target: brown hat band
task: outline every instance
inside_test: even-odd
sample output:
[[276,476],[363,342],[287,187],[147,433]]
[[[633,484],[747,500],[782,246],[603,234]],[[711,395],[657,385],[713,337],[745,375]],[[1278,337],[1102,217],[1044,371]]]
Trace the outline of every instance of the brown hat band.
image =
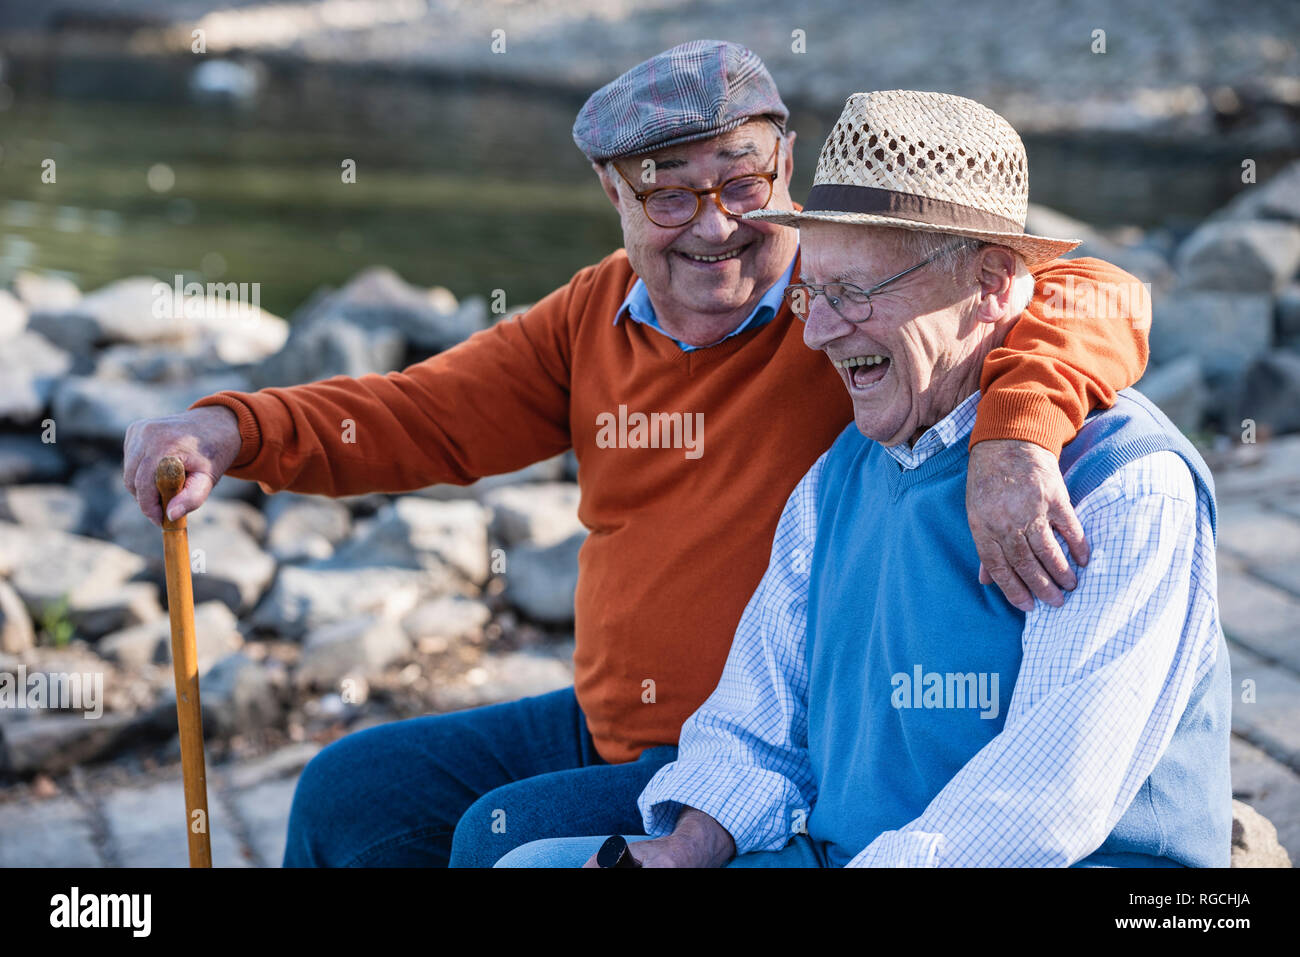
[[1024,225],[1008,218],[958,203],[888,189],[844,184],[821,184],[812,187],[804,204],[804,210],[834,211],[883,215],[933,226],[1024,234]]

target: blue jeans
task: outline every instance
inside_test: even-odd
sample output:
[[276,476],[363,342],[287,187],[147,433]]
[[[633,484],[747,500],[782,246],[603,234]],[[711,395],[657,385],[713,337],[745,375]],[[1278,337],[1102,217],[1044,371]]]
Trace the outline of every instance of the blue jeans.
[[284,867],[489,867],[514,847],[542,838],[591,834],[645,834],[635,800],[657,770],[677,756],[675,745],[647,749],[636,762],[610,765],[598,756],[572,687],[553,693],[465,711],[408,719],[357,731],[325,747],[306,765],[293,796]]
[[[505,868],[562,868],[581,867],[600,847],[609,835],[600,836],[547,839],[533,842],[515,849],[502,857],[495,866]],[[730,868],[812,868],[827,867],[827,862],[823,852],[807,835],[795,835],[783,850],[772,852],[751,852],[734,857],[724,866]],[[645,835],[624,835],[629,844],[648,839]]]

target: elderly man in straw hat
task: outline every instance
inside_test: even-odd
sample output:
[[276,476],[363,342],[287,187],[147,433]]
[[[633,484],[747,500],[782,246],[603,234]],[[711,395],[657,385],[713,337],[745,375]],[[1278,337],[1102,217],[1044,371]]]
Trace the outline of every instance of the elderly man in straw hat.
[[[1211,474],[1193,447],[1147,399],[1126,389],[1112,408],[1094,414],[1063,450],[1059,469],[1094,549],[1065,603],[1026,611],[978,585],[963,509],[970,431],[982,404],[981,367],[1002,343],[1030,292],[1029,271],[1078,244],[1024,234],[1028,176],[1020,138],[1001,117],[969,99],[933,93],[893,91],[852,96],[823,147],[814,185],[803,212],[763,210],[752,218],[800,227],[804,257],[788,295],[809,344],[836,370],[854,406],[854,421],[797,485],[780,518],[766,574],[746,607],[718,688],[683,727],[679,757],[656,773],[639,800],[649,838],[629,847],[644,866],[1069,866],[1228,866],[1230,849],[1229,665],[1216,607],[1215,507]],[[508,854],[502,864],[582,863],[598,839],[533,843]]]
[[[338,495],[470,482],[574,449],[579,463],[580,517],[590,531],[579,556],[574,687],[523,700],[369,728],[332,743],[305,768],[293,802],[285,864],[333,866],[488,864],[530,837],[639,828],[634,798],[675,750],[682,723],[715,687],[746,601],[758,583],[783,501],[853,415],[837,371],[803,346],[800,324],[782,297],[798,267],[797,230],[742,217],[767,205],[789,209],[793,164],[786,108],[759,57],[737,44],[698,40],[657,55],[595,92],[579,114],[573,134],[622,221],[624,244],[524,313],[401,372],[206,397],[184,414],[134,425],[128,434],[124,478],[152,519],[162,516],[152,475],[160,455],[182,454],[191,475],[172,512],[194,509],[223,472],[281,490]],[[1132,278],[1102,262],[1048,263],[1036,272],[1042,291],[983,365],[986,399],[972,435],[972,525],[962,555],[985,565],[1014,603],[1060,603],[1075,576],[1048,529],[1061,529],[1077,559],[1087,552],[1055,460],[1093,406],[1106,406],[1144,370],[1148,308],[1104,317],[1049,308],[1059,290],[1079,292]],[[907,586],[919,598],[933,591],[920,577]]]

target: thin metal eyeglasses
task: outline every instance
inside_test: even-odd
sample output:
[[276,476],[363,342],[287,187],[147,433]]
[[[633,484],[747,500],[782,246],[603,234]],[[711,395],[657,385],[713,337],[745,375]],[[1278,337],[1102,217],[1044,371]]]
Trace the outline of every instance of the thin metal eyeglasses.
[[[968,239],[938,249],[926,259],[866,289],[848,282],[810,283],[793,283],[786,287],[785,298],[795,316],[806,323],[816,295],[825,295],[828,303],[840,317],[851,323],[859,324],[868,321],[873,313],[872,294],[907,275],[933,262],[944,254],[974,243]],[[857,315],[865,307],[865,315]]]
[[632,190],[634,198],[640,202],[648,219],[660,228],[678,228],[691,222],[699,213],[704,196],[712,195],[719,208],[725,215],[735,216],[766,207],[770,201],[779,172],[778,156],[781,143],[779,138],[773,150],[773,167],[770,171],[744,174],[729,179],[712,188],[700,189],[682,186],[669,186],[638,192],[636,186],[615,163],[614,168]]

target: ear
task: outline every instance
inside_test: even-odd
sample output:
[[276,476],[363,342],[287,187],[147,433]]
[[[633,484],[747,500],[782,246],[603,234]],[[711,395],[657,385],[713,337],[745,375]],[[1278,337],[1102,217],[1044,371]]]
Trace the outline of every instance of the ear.
[[785,160],[782,178],[787,187],[793,182],[794,164],[794,146],[796,135],[795,131],[791,131],[786,135],[785,156]]
[[621,211],[620,197],[617,185],[610,177],[603,163],[592,162],[592,167],[599,177],[602,188],[615,209]]
[[1016,266],[1013,253],[1004,247],[990,245],[977,250],[974,267],[979,288],[979,301],[975,315],[978,320],[992,323],[1009,317],[1011,295]]

